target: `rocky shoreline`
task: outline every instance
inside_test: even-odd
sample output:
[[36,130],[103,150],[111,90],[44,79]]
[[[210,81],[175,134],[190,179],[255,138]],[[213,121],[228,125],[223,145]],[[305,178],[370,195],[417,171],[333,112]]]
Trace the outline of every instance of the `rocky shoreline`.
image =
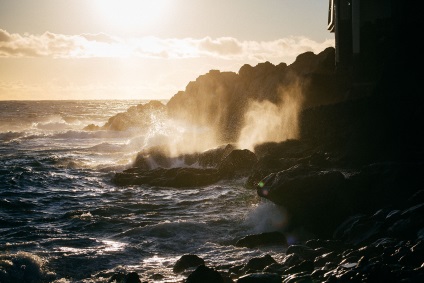
[[[238,74],[213,71],[188,84],[186,91],[177,93],[166,106],[156,104],[135,108],[122,116],[126,122],[135,110],[162,109],[171,119],[184,118],[191,122],[199,120],[198,112],[190,112],[197,107],[203,114],[200,124],[210,126],[218,125],[223,146],[204,152],[170,157],[166,148],[156,147],[146,149],[139,153],[132,168],[116,173],[112,181],[119,186],[125,186],[145,184],[159,186],[185,187],[210,185],[223,180],[246,177],[246,189],[256,189],[258,195],[284,207],[289,217],[289,225],[270,234],[248,235],[233,244],[253,247],[264,245],[288,246],[282,261],[277,261],[269,256],[247,259],[245,264],[238,266],[210,266],[195,255],[184,255],[181,259],[183,268],[177,268],[176,274],[184,274],[186,283],[205,282],[424,282],[424,196],[422,176],[424,161],[423,143],[419,133],[423,127],[422,111],[423,99],[416,74],[403,72],[399,68],[408,69],[410,62],[404,59],[388,63],[380,79],[372,88],[354,85],[346,75],[341,75],[334,70],[334,49],[329,48],[317,55],[307,53],[300,55],[292,65],[275,65],[264,63],[255,67],[243,66]],[[305,100],[299,118],[299,138],[287,139],[282,142],[269,142],[258,144],[251,150],[236,148],[234,138],[240,135],[240,124],[249,99],[277,102],[288,97],[278,97],[277,85],[290,85],[294,77],[301,80]],[[143,278],[136,274],[121,274],[117,282],[149,282],[156,278]],[[288,244],[283,235],[298,230],[304,231],[302,241]],[[107,125],[122,125],[119,121],[120,117],[113,117]],[[208,93],[216,93],[216,97],[207,97]]]
[[[357,214],[346,219],[334,232],[331,238],[313,238],[306,241],[288,245],[284,235],[278,232],[266,233],[259,235],[251,235],[240,240],[235,244],[253,248],[261,245],[287,245],[286,253],[281,260],[277,261],[269,255],[247,259],[245,264],[239,265],[212,266],[196,255],[183,255],[174,265],[173,270],[175,274],[187,276],[183,282],[190,283],[235,282],[239,283],[260,282],[278,283],[303,282],[424,282],[424,217],[424,189],[416,193],[406,201],[390,209],[381,209],[369,214]],[[111,276],[109,282],[124,282],[128,283],[143,282],[150,282],[167,279],[158,273],[149,278],[145,278],[133,272],[126,274],[115,274]]]

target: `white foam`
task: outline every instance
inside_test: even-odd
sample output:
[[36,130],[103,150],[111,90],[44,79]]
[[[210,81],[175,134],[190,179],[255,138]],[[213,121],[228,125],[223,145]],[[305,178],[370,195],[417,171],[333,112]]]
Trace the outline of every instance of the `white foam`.
[[263,202],[259,203],[246,217],[245,222],[252,230],[255,233],[269,232],[281,230],[287,225],[287,215],[282,207],[275,204],[267,200],[263,200]]

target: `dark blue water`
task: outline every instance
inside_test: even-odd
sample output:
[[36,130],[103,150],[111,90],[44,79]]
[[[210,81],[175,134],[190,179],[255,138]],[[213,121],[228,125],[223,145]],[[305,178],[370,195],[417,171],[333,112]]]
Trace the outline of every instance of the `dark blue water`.
[[[150,281],[153,274],[162,274],[164,278],[154,282],[180,282],[183,276],[172,273],[172,266],[181,255],[191,253],[199,255],[211,266],[244,263],[252,256],[270,253],[277,258],[281,251],[238,248],[233,246],[234,240],[251,233],[275,230],[275,223],[281,222],[282,213],[275,206],[259,199],[254,191],[249,191],[243,187],[244,180],[236,180],[211,186],[181,189],[144,186],[120,187],[113,185],[110,181],[114,173],[129,167],[140,150],[147,145],[147,134],[132,129],[124,132],[106,131],[89,132],[82,130],[88,124],[102,125],[114,114],[125,111],[128,107],[144,102],[138,101],[37,101],[15,102],[0,102],[0,282],[106,282],[115,271],[135,271],[144,279]],[[149,141],[155,133],[149,132]]]

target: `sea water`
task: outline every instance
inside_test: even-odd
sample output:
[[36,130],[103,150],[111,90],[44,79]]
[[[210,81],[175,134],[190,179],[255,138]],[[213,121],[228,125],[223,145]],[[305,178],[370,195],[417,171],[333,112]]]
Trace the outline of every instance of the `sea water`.
[[143,134],[136,130],[120,131],[84,131],[84,127],[90,124],[102,125],[115,114],[126,111],[130,107],[148,101],[0,101],[0,282],[106,282],[114,272],[137,272],[143,280],[151,282],[180,282],[187,275],[173,274],[172,267],[183,254],[195,254],[204,259],[207,266],[226,266],[246,263],[251,257],[269,254],[278,259],[282,251],[277,247],[252,249],[234,247],[235,240],[249,234],[276,230],[273,223],[279,223],[284,216],[274,205],[259,198],[254,191],[246,189],[243,185],[245,180],[234,180],[203,187],[185,188],[171,188],[148,186],[119,187],[110,182],[115,173],[130,167],[137,153],[146,146]]

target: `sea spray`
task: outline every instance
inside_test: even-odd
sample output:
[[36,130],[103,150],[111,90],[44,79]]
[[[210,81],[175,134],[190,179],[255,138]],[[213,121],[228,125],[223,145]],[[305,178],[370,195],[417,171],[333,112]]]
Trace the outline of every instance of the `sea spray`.
[[281,231],[287,226],[288,222],[287,215],[283,207],[275,205],[275,204],[265,200],[258,204],[246,217],[245,221],[248,226],[250,226],[254,233],[261,233],[266,232]]
[[240,134],[238,143],[239,147],[253,150],[255,145],[266,142],[278,142],[290,139],[294,139],[298,138],[299,132],[299,116],[302,106],[303,100],[302,89],[297,79],[293,84],[287,87],[279,87],[280,103],[274,104],[267,100],[261,102],[255,101],[251,102],[245,115],[245,122]]

